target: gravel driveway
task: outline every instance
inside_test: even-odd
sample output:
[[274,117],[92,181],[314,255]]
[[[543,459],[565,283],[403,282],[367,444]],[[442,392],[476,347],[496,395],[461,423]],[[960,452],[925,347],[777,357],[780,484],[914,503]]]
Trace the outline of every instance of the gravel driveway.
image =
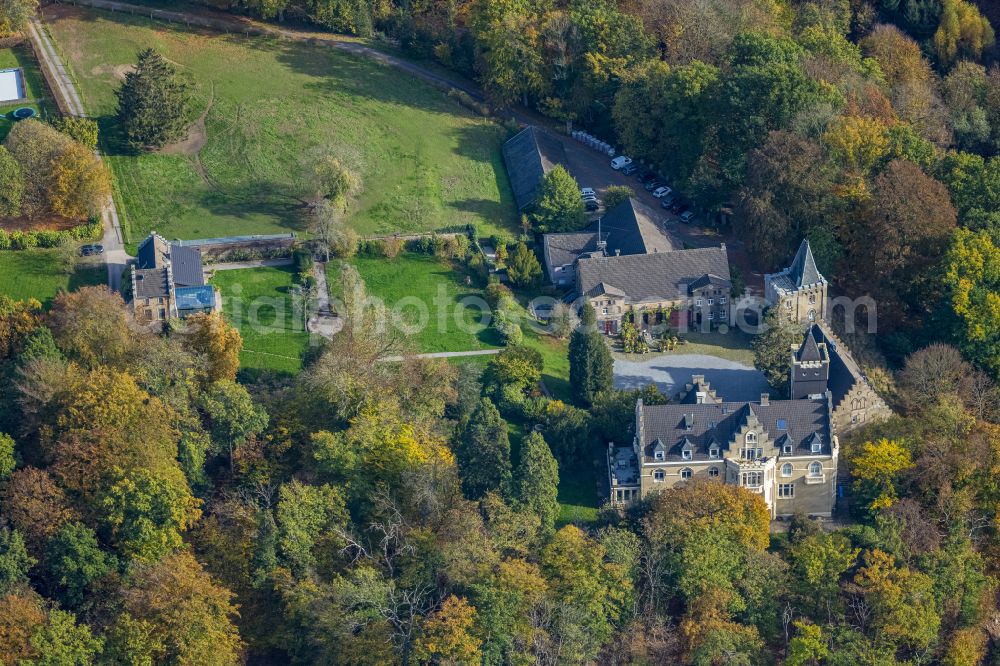
[[659,389],[671,398],[689,382],[693,374],[702,374],[720,397],[727,401],[743,401],[758,400],[762,394],[770,391],[764,375],[753,367],[712,356],[699,354],[684,354],[680,355],[663,355],[635,361],[614,360],[614,384],[616,388],[625,389],[641,388],[654,382]]

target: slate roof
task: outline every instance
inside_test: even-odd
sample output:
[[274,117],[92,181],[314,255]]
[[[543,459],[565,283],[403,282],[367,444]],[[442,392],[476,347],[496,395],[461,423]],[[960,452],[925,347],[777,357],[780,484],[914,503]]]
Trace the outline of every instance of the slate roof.
[[522,210],[530,206],[536,201],[542,177],[558,164],[567,165],[567,157],[561,141],[536,126],[529,126],[504,143],[502,150],[512,189],[518,207]]
[[723,278],[719,276],[711,274],[706,274],[693,282],[689,286],[689,291],[702,288],[708,286],[712,286],[730,288],[732,284],[731,280]]
[[170,248],[170,259],[175,286],[193,287],[205,285],[201,256],[200,252],[196,248],[185,247],[174,244]]
[[[777,442],[781,437],[794,443],[793,453],[784,455],[807,455],[811,453],[811,439],[818,435],[822,444],[820,455],[832,455],[832,442],[827,399],[814,399],[769,401],[767,405],[745,402],[726,402],[714,404],[674,404],[641,406],[643,439],[640,444],[644,462],[655,462],[655,449],[659,444],[665,452],[665,461],[684,461],[681,451],[688,447],[692,453],[690,461],[716,460],[709,456],[710,447],[720,448],[720,462],[738,431],[754,416],[778,447],[780,457],[782,449]],[[786,427],[778,428],[780,422]]]
[[798,353],[798,360],[801,362],[817,362],[822,360],[822,358],[816,338],[812,335],[806,335]]
[[147,269],[158,268],[164,265],[164,261],[170,251],[170,245],[163,237],[153,231],[151,234],[141,241],[137,249],[137,257],[136,266],[140,269]]
[[543,253],[549,273],[550,279],[554,279],[553,273],[555,268],[572,264],[583,254],[598,251],[597,232],[585,231],[580,232],[552,233],[543,235]]
[[814,344],[820,342],[825,343],[830,360],[828,387],[832,394],[834,406],[838,404],[857,383],[867,383],[860,368],[847,349],[838,347],[837,342],[828,337],[819,324],[814,324],[807,330],[804,345],[812,339]]
[[788,277],[797,288],[801,288],[803,286],[825,282],[825,280],[819,272],[814,259],[808,239],[803,239],[792,263],[788,270]]
[[165,268],[137,268],[135,271],[135,297],[144,299],[147,298],[166,298],[169,291],[167,276],[167,272]]
[[672,300],[688,297],[689,285],[706,275],[714,275],[726,280],[730,279],[729,264],[725,246],[710,248],[702,248],[650,254],[585,258],[578,261],[578,293],[587,294],[601,283],[622,290],[633,303],[656,300]]
[[630,197],[606,213],[599,222],[594,222],[588,227],[589,231],[596,232],[599,226],[602,235],[606,234],[607,252],[609,256],[617,255],[648,254],[668,252],[678,249],[657,225],[654,211],[640,202]]

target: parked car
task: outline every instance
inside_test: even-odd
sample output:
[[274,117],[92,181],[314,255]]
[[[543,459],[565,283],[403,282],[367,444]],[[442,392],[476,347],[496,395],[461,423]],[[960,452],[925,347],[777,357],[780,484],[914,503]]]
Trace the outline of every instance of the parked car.
[[629,164],[622,168],[621,171],[624,175],[628,176],[633,174],[641,168],[634,164]]
[[666,195],[669,195],[672,191],[670,187],[662,186],[652,191],[653,196],[657,198],[661,198]]
[[600,205],[599,201],[596,199],[589,199],[584,201],[584,205],[586,210],[590,212],[595,211],[599,209]]
[[665,183],[661,180],[657,178],[652,179],[644,185],[646,190],[651,192],[657,189],[657,188],[665,186]]
[[626,166],[632,164],[632,159],[626,156],[621,155],[616,157],[611,160],[611,167],[616,170],[619,170]]
[[99,255],[104,253],[104,246],[100,244],[88,244],[81,247],[80,252],[82,256],[86,256]]
[[692,210],[688,209],[683,212],[679,217],[679,218],[682,223],[689,224],[694,220],[696,213]]
[[581,189],[581,197],[585,198],[593,196],[596,196],[596,192],[591,188],[585,187]]
[[675,197],[671,194],[667,194],[660,198],[660,204],[662,208],[669,209],[675,201]]

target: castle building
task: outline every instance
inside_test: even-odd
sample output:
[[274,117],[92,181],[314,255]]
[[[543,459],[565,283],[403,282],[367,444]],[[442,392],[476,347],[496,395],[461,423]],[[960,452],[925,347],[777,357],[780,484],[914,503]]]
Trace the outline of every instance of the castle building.
[[832,418],[835,430],[844,436],[869,423],[887,419],[891,414],[890,408],[872,387],[863,371],[852,356],[847,346],[835,335],[826,322],[820,321],[807,329],[802,346],[791,348],[791,374],[790,395],[792,399],[810,399],[828,390],[831,395],[833,409]]
[[831,517],[835,500],[839,444],[831,420],[832,407],[829,393],[811,399],[771,400],[765,393],[755,402],[728,402],[714,396],[707,384],[695,377],[696,391],[685,396],[681,404],[647,405],[638,399],[635,414],[635,436],[632,448],[609,446],[608,457],[612,504],[624,505],[653,493],[699,478],[740,486],[762,497],[774,518],[789,517],[799,512],[818,517]]
[[765,274],[765,299],[769,306],[776,307],[789,321],[807,324],[826,319],[828,303],[827,281],[818,270],[808,240],[803,239],[791,265],[780,272],[773,274]]

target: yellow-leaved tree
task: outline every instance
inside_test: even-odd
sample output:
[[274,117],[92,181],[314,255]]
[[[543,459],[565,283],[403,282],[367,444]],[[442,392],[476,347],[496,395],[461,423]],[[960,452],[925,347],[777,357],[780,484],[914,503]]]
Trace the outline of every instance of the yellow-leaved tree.
[[874,511],[892,506],[897,497],[896,486],[900,474],[914,465],[909,451],[900,441],[883,438],[876,441],[868,441],[861,445],[860,449],[849,457],[856,492],[867,501],[869,509]]

